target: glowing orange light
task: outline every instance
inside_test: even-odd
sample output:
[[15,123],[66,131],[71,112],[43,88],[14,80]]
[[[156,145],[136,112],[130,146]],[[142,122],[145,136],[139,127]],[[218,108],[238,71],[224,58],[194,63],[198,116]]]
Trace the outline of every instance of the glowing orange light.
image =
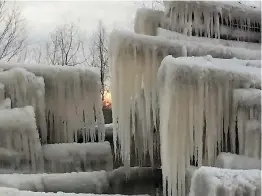
[[104,91],[104,96],[103,105],[104,107],[111,108],[112,101],[111,97],[111,93],[107,90]]

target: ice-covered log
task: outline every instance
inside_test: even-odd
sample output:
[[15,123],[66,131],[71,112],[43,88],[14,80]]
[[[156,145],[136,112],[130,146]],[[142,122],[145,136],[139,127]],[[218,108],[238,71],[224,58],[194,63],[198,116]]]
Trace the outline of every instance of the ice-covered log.
[[[45,113],[45,85],[44,81],[42,77],[37,77],[32,73],[29,72],[24,69],[19,68],[15,68],[10,70],[0,72],[0,81],[5,87],[5,96],[11,99],[12,107],[23,107],[28,105],[32,105],[35,109],[37,127],[40,134],[41,140],[42,143],[46,143],[47,139],[47,131]],[[12,68],[12,66],[9,67]]]
[[241,195],[245,195],[261,196],[261,170],[237,170],[223,169],[211,167],[202,167],[196,171],[192,179],[192,183],[189,196],[219,196],[224,195],[222,196]]
[[261,28],[261,7],[254,8],[242,5],[241,3],[235,2],[223,2],[219,1],[215,2],[211,1],[165,1],[166,12],[166,16],[169,20],[169,29],[187,35],[192,36],[196,36],[212,38],[218,38],[242,41],[255,42],[261,42],[261,34],[260,36]]
[[104,140],[104,119],[102,111],[102,103],[100,91],[101,89],[101,85],[99,71],[97,68],[88,67],[79,65],[75,66],[56,66],[33,64],[18,64],[0,63],[0,68],[5,70],[17,67],[21,67],[33,73],[37,76],[40,76],[44,78],[45,86],[45,96],[46,114],[48,129],[49,143],[70,142],[76,141],[77,131],[81,131],[84,136],[84,142],[90,138],[93,142],[95,135],[95,126],[97,123],[99,132],[98,138],[99,142]]
[[0,83],[0,101],[4,100],[5,98],[5,93],[4,84]]
[[136,15],[134,29],[135,33],[149,35],[155,36],[157,33],[156,31],[158,27],[163,26],[164,26],[164,12],[162,11],[155,10],[143,8],[141,8],[137,10]]
[[37,129],[35,115],[33,106],[27,106],[23,108],[5,109],[0,109],[0,132],[1,136],[0,143],[1,147],[11,151],[15,151],[21,154],[24,163],[18,161],[13,169],[18,169],[23,164],[30,168],[31,172],[41,171],[43,168],[43,163],[41,146]]
[[88,172],[70,173],[56,174],[58,173],[52,174],[0,174],[0,186],[3,187],[15,188],[21,190],[33,191],[40,192],[63,192],[68,193],[72,192],[77,193],[87,193],[102,194],[108,190],[108,175],[106,171],[97,171],[93,172]]
[[223,60],[214,60],[209,57],[184,57],[174,58],[168,55],[162,62],[158,72],[158,91],[160,111],[160,136],[162,169],[164,181],[164,190],[166,187],[165,181],[167,178],[169,192],[172,190],[174,194],[181,195],[185,195],[185,168],[189,166],[191,157],[194,157],[199,167],[204,164],[211,165],[213,164],[218,153],[227,145],[223,143],[223,135],[227,135],[232,115],[231,111],[233,94],[233,89],[245,86],[260,86],[261,79],[259,68],[240,66],[234,64],[228,64]]
[[[257,43],[244,42],[228,40],[219,39],[202,37],[188,36],[177,32],[171,31],[161,28],[157,28],[157,36],[158,36],[173,40],[183,40],[193,42],[199,42],[203,43],[221,45],[230,47],[243,48],[253,50],[261,50],[261,45]],[[259,63],[260,64],[261,64],[260,60]]]
[[[91,193],[87,194],[81,193],[82,194],[72,193],[65,193],[61,192],[55,193],[48,192],[50,193],[41,192],[23,191],[19,191],[21,190],[11,188],[1,187],[0,190],[0,195],[7,196],[123,196],[125,195],[114,194],[116,195],[109,194],[111,195],[103,194],[95,194]],[[150,196],[148,195],[132,195],[135,196]]]
[[45,166],[45,172],[57,173],[61,173],[83,171],[81,172],[88,171],[93,171],[104,170],[108,171],[113,170],[113,158],[110,144],[111,143],[107,142],[102,143],[71,143],[49,144],[42,146],[44,156]]
[[[152,158],[153,150],[152,134],[153,124],[155,128],[157,123],[156,117],[157,111],[153,110],[157,102],[157,98],[155,95],[156,89],[155,84],[157,71],[163,58],[171,53],[174,57],[185,56],[199,56],[212,55],[213,57],[229,59],[235,57],[241,59],[260,59],[260,51],[248,50],[241,48],[235,48],[223,46],[209,45],[201,43],[193,43],[179,40],[173,41],[164,38],[142,35],[138,35],[130,32],[114,31],[110,34],[109,58],[111,69],[112,102],[113,122],[118,125],[114,128],[114,133],[116,133],[114,137],[115,145],[118,136],[120,142],[122,159],[125,160],[126,164],[128,165],[130,153],[130,138],[136,131],[135,125],[136,125],[135,113],[136,109],[135,99],[138,94],[141,93],[141,88],[143,88],[145,100],[136,103],[142,117],[142,128],[141,133],[146,140],[142,149],[150,149],[150,155]],[[140,146],[136,149],[139,150]]]
[[[253,126],[247,129],[247,122],[250,120],[256,120],[260,122],[254,122],[256,125],[257,123],[261,124],[261,90],[257,89],[251,89],[235,89],[233,92],[232,114],[233,114],[231,122],[231,128],[230,133],[233,134],[235,133],[235,127],[237,127],[237,131],[239,143],[239,153],[243,155],[246,153],[245,148],[247,151],[249,147],[245,142],[250,139],[251,141],[254,139],[252,146],[255,145],[259,145],[260,141],[260,136],[261,134],[259,129],[261,125],[257,125],[258,129],[249,129],[253,127]],[[260,152],[260,146],[255,147],[253,150],[253,155],[256,157],[261,157]],[[233,149],[235,143],[232,139]],[[244,136],[248,133],[248,137]],[[234,134],[232,138],[234,140]]]
[[215,167],[230,169],[248,170],[253,169],[261,169],[261,160],[257,158],[250,157],[242,155],[240,155],[229,153],[220,153],[217,158],[216,162],[215,163]]
[[0,102],[0,109],[11,109],[11,99],[9,98],[7,98],[1,101]]

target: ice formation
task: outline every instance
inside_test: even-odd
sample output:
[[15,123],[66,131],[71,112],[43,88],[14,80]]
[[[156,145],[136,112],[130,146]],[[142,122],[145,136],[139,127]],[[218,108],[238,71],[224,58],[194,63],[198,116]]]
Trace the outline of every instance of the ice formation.
[[241,195],[246,195],[261,196],[261,170],[233,170],[216,168],[208,167],[202,167],[196,171],[192,179],[192,183],[189,196],[219,196],[224,195],[222,196]]
[[43,169],[43,162],[41,150],[41,146],[37,129],[34,110],[32,106],[27,106],[23,108],[5,109],[0,109],[0,122],[1,140],[0,144],[1,148],[5,148],[9,151],[14,151],[20,154],[21,158],[24,162],[20,161],[16,162],[13,169],[18,169],[24,165],[30,168],[31,172],[42,171]]
[[46,143],[47,139],[47,131],[45,113],[45,86],[43,78],[34,76],[34,74],[29,72],[24,69],[19,68],[15,68],[7,71],[0,72],[0,81],[5,87],[5,96],[11,99],[12,107],[23,107],[28,105],[32,105],[35,109],[36,117],[36,121],[40,135],[42,143]]
[[7,187],[22,190],[41,192],[63,192],[68,193],[72,192],[77,193],[87,193],[102,194],[108,190],[108,180],[106,171],[96,171],[92,172],[85,172],[71,173],[55,174],[57,173],[51,174],[0,174],[0,187]]
[[44,156],[45,166],[45,172],[57,173],[61,173],[77,171],[90,171],[107,170],[105,171],[113,170],[113,158],[109,142],[102,143],[71,143],[49,144],[42,146]]
[[0,102],[0,109],[11,109],[11,99],[9,98],[7,98],[1,101]]
[[190,36],[195,36],[213,38],[218,38],[235,40],[240,41],[257,42],[261,42],[260,27],[261,29],[261,8],[253,8],[242,5],[236,2],[226,2],[200,1],[202,2],[194,1],[165,1],[166,13],[166,17],[169,18],[169,29]]
[[[115,195],[109,194],[94,194],[90,193],[86,194],[66,193],[61,192],[53,193],[36,192],[28,191],[20,191],[17,189],[1,187],[0,190],[0,195],[11,196],[123,196],[125,195],[113,194]],[[148,195],[133,195],[136,196],[150,196]]]
[[[259,89],[234,89],[233,93],[232,114],[231,127],[230,133],[235,133],[235,127],[237,127],[237,131],[239,143],[239,153],[243,155],[252,155],[256,157],[261,157],[261,145],[260,141],[261,137],[261,128],[260,130],[261,122],[261,88]],[[250,120],[251,120],[250,125],[246,123]],[[234,145],[236,143],[230,142]],[[251,125],[255,125],[255,127]]]
[[94,142],[95,138],[95,125],[98,124],[98,141],[104,141],[104,120],[102,110],[102,104],[100,92],[101,86],[100,78],[98,69],[79,65],[74,67],[66,66],[35,65],[31,64],[17,64],[1,63],[0,68],[5,70],[17,67],[22,67],[38,76],[44,77],[45,87],[45,96],[46,114],[48,129],[48,136],[49,134],[48,143],[70,142],[74,142],[79,132],[83,137],[86,143],[89,139]]
[[[173,55],[174,57],[185,56],[199,56],[212,55],[213,57],[229,59],[235,57],[241,59],[252,59],[256,60],[260,59],[260,51],[248,50],[241,48],[235,48],[223,46],[218,46],[210,44],[194,43],[180,40],[172,41],[162,38],[143,35],[137,35],[130,32],[116,31],[111,32],[110,39],[109,54],[111,68],[112,80],[111,84],[112,88],[112,101],[118,104],[112,104],[113,120],[116,126],[114,128],[114,142],[116,147],[117,138],[119,138],[122,159],[125,160],[125,164],[129,166],[130,152],[130,138],[137,132],[135,127],[137,122],[135,117],[136,109],[136,104],[139,111],[142,130],[143,147],[138,147],[136,151],[140,151],[140,149],[145,149],[144,153],[148,151],[151,157],[153,153],[152,130],[157,124],[157,110],[155,110],[157,101],[155,84],[157,71],[163,58],[169,54]],[[136,96],[140,93],[142,88],[144,93],[145,101],[139,101],[135,104]],[[132,120],[130,122],[130,116]]]
[[246,156],[229,153],[225,153],[223,152],[219,154],[214,165],[215,165],[215,167],[230,169],[246,170],[255,169],[261,169],[261,161],[260,159]]
[[161,28],[157,28],[157,36],[158,36],[173,40],[184,40],[192,42],[199,42],[203,43],[220,45],[232,47],[249,49],[252,50],[261,50],[261,45],[257,43],[244,42],[228,40],[219,39],[202,37],[188,36],[177,32],[171,31]]
[[136,15],[134,29],[135,33],[149,35],[155,36],[157,33],[156,31],[158,27],[163,26],[164,18],[164,12],[162,11],[153,10],[149,9],[142,8],[137,10]]
[[[163,179],[163,187],[164,191],[168,186],[168,195],[185,195],[185,169],[189,166],[191,158],[194,158],[199,166],[213,164],[217,155],[226,145],[227,137],[223,141],[223,135],[227,135],[230,126],[231,112],[231,106],[233,95],[233,89],[245,86],[260,86],[261,81],[260,70],[259,68],[240,66],[233,64],[227,64],[222,60],[214,60],[210,57],[184,57],[174,58],[168,56],[164,58],[158,71],[158,91],[160,110],[160,131],[161,155]],[[166,183],[167,179],[168,185]]]

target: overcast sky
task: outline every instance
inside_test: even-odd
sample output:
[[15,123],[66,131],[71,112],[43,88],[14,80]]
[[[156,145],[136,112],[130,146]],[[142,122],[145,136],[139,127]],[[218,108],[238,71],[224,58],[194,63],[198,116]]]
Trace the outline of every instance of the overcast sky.
[[132,18],[134,18],[136,10],[141,5],[132,1],[65,1],[24,1],[22,2],[17,2],[17,3],[21,10],[23,15],[27,21],[27,25],[29,30],[29,38],[36,41],[46,39],[48,33],[52,31],[57,25],[65,22],[66,21],[72,21],[78,24],[81,28],[87,35],[93,32],[96,27],[99,20],[102,20],[107,27],[109,32],[115,27],[132,28]]

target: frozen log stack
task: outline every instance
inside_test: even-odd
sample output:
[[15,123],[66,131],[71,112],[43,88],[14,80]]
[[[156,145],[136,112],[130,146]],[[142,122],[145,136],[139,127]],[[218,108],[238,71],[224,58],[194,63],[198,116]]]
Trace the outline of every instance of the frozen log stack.
[[[235,135],[235,127],[237,127],[237,131],[239,144],[239,154],[252,156],[257,157],[261,157],[261,145],[260,141],[261,135],[261,89],[235,89],[233,93],[233,117],[231,121],[231,128],[230,133]],[[235,141],[231,141],[231,144],[235,145]]]
[[192,183],[189,196],[208,196],[210,195],[215,196],[219,196],[224,195],[222,196],[241,195],[245,195],[261,196],[261,170],[236,170],[224,169],[208,167],[202,167],[196,171],[192,179]]
[[214,165],[216,167],[230,169],[241,169],[245,170],[254,169],[261,169],[261,160],[257,158],[250,157],[242,155],[240,155],[229,153],[220,153],[218,156],[216,161]]
[[[203,43],[199,43],[181,40],[169,40],[161,37],[157,37],[142,35],[138,35],[134,33],[121,31],[114,31],[110,34],[109,57],[112,72],[112,101],[119,104],[112,104],[113,118],[113,122],[118,124],[113,132],[118,134],[114,136],[115,146],[116,144],[116,139],[119,138],[121,155],[126,165],[129,165],[130,147],[130,136],[132,137],[136,131],[135,125],[136,123],[135,115],[136,109],[134,101],[136,96],[141,92],[141,85],[144,91],[145,101],[139,103],[141,108],[144,108],[143,114],[142,129],[142,133],[146,139],[147,138],[143,148],[150,152],[150,157],[152,157],[153,149],[152,134],[153,127],[156,127],[157,115],[158,111],[154,109],[157,104],[156,89],[156,79],[157,71],[164,57],[168,55],[173,55],[174,57],[187,56],[199,56],[212,55],[213,57],[229,59],[232,58],[260,60],[260,51],[253,50],[249,50],[242,48],[236,48]],[[139,151],[140,146],[135,150]]]
[[0,142],[1,150],[0,155],[1,153],[1,162],[7,161],[11,162],[11,169],[18,170],[24,167],[28,168],[32,172],[43,171],[43,166],[42,151],[36,124],[36,122],[34,110],[32,106],[27,106],[23,108],[5,109],[0,109],[0,133],[1,137]]
[[[90,194],[92,193],[86,194],[66,193],[61,192],[55,193],[49,193],[39,192],[25,191],[21,191],[17,189],[2,187],[0,189],[0,195],[7,196],[125,196],[123,195],[115,194],[117,195],[98,194]],[[150,196],[148,195],[133,195],[136,196]]]
[[[252,67],[240,66],[236,64],[231,60],[233,64],[229,64],[230,60],[214,59],[210,57],[184,57],[174,58],[168,55],[162,62],[158,72],[158,92],[160,108],[160,115],[161,155],[163,178],[168,180],[168,188],[173,193],[179,195],[185,195],[185,169],[190,163],[190,159],[194,157],[199,167],[205,164],[210,165],[214,164],[216,157],[222,150],[224,146],[223,135],[227,135],[230,125],[230,120],[232,116],[231,104],[233,96],[233,89],[245,86],[255,86],[259,87],[261,82],[260,69]],[[164,182],[164,191],[166,185]]]
[[24,107],[30,105],[35,108],[36,118],[37,127],[42,141],[44,143],[46,142],[47,134],[46,122],[45,113],[45,102],[44,98],[45,92],[45,85],[42,77],[37,77],[32,73],[29,72],[24,69],[19,68],[15,68],[7,71],[0,71],[0,82],[4,85],[5,97],[11,99],[12,107]]
[[26,64],[15,64],[1,63],[0,68],[7,70],[19,67],[26,69],[26,70],[44,78],[45,88],[45,105],[46,109],[45,113],[47,120],[48,134],[48,143],[71,143],[77,140],[78,134],[82,134],[85,142],[90,138],[93,142],[95,139],[95,126],[97,121],[98,129],[98,141],[104,141],[104,120],[102,110],[102,103],[100,95],[101,83],[98,69],[78,65],[73,67],[69,66],[58,66]]
[[76,172],[80,172],[80,171],[84,172],[93,171],[104,170],[108,171],[113,170],[113,158],[110,144],[111,143],[107,142],[102,143],[71,143],[49,144],[42,146],[44,156],[45,168],[45,172],[57,173]]
[[190,36],[195,36],[213,38],[221,39],[242,41],[253,42],[257,43],[261,42],[261,6],[253,7],[242,4],[240,2],[226,1],[220,2],[222,1],[200,1],[202,2],[194,1],[165,1],[165,16],[169,21],[169,29]]

